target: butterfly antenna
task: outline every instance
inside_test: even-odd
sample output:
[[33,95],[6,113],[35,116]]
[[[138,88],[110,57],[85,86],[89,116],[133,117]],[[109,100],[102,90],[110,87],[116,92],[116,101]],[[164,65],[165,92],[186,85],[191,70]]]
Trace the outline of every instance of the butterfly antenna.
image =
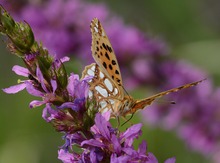
[[121,85],[125,92],[129,97],[131,99],[132,99],[128,92],[126,90],[123,85]]
[[134,115],[134,112],[129,119],[124,122],[121,126],[123,126],[124,125],[132,119]]

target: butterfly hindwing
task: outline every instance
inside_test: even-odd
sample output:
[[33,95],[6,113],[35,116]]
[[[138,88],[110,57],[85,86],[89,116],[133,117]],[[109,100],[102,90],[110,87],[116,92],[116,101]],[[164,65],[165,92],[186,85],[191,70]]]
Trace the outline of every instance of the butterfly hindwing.
[[82,79],[86,77],[91,76],[93,77],[90,82],[89,80],[90,88],[89,94],[90,98],[95,98],[95,99],[99,105],[99,110],[102,114],[103,113],[107,111],[111,111],[112,115],[117,113],[118,111],[116,106],[123,100],[120,96],[121,94],[120,90],[116,87],[117,84],[113,82],[112,81],[111,79],[102,72],[97,64],[93,63],[90,65],[86,66],[82,74]]

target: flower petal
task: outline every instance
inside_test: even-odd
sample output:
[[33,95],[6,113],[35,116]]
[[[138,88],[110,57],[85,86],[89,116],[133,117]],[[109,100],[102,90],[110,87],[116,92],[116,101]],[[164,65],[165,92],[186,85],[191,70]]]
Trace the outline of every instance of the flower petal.
[[75,111],[79,111],[81,109],[81,105],[83,105],[85,101],[86,100],[79,99],[75,99],[74,102],[66,102],[61,105],[62,106],[60,106],[56,108],[60,109],[70,108]]
[[106,111],[108,112],[105,112],[101,115],[107,120],[105,121],[109,121],[111,115],[111,111]]
[[94,139],[89,139],[91,140],[86,140],[81,143],[81,146],[85,145],[85,144],[97,147],[105,147],[104,144],[99,141]]
[[59,60],[63,63],[66,62],[70,60],[70,58],[66,56],[63,57]]
[[111,156],[110,161],[112,163],[117,163],[128,162],[130,158],[130,157],[126,155],[124,156],[117,157],[117,156],[114,152]]
[[25,90],[26,84],[24,83],[22,83],[17,85],[11,86],[8,88],[1,89],[6,93],[11,94],[19,93],[18,92],[23,90],[24,88]]
[[139,145],[138,152],[138,153],[142,154],[146,154],[147,147],[147,143],[145,141],[141,141],[143,142]]
[[121,151],[121,146],[117,137],[115,137],[117,136],[113,134],[111,138],[111,142],[112,141],[115,153],[119,154]]
[[45,94],[35,89],[35,87],[31,84],[33,83],[27,81],[25,82],[26,86],[26,89],[28,93],[34,96],[41,97],[45,96],[43,95]]
[[110,133],[108,128],[107,125],[108,124],[104,117],[99,113],[97,113],[95,119],[95,124],[99,130],[102,135],[107,139],[110,140]]
[[42,105],[46,103],[44,101],[32,100],[34,101],[30,102],[29,106],[31,109]]
[[76,82],[80,82],[77,80],[79,80],[79,76],[77,75],[73,75],[75,74],[71,73],[68,80],[69,80],[68,83],[67,89],[69,93],[72,97],[74,97],[75,89]]
[[51,84],[53,89],[53,92],[54,94],[57,88],[57,84],[56,80],[51,80]]
[[158,161],[156,157],[151,153],[149,151],[148,156],[148,161],[145,163],[158,163]]
[[122,149],[127,155],[132,156],[138,157],[138,154],[134,149],[130,148],[124,148]]
[[12,71],[13,71],[18,75],[26,77],[28,77],[29,73],[29,70],[26,68],[22,67],[18,65],[14,65],[16,66],[13,66]]
[[131,137],[135,138],[136,136],[140,135],[140,133],[142,125],[141,123],[137,124],[136,124],[130,127],[123,133],[123,137],[127,138],[126,139]]
[[43,110],[42,115],[43,119],[47,120],[45,121],[48,122],[49,122],[54,119],[54,118],[57,114],[57,111],[51,108],[50,104],[46,104],[46,106]]
[[38,77],[40,84],[41,82],[41,85],[45,92],[49,92],[46,87],[45,83],[43,82],[45,82],[44,79],[43,75],[39,67],[37,67],[36,71],[37,79]]
[[176,158],[174,157],[168,159],[163,163],[175,163],[176,162]]
[[61,148],[58,152],[58,159],[59,159],[64,163],[73,163],[74,159],[73,156],[74,155],[62,149]]

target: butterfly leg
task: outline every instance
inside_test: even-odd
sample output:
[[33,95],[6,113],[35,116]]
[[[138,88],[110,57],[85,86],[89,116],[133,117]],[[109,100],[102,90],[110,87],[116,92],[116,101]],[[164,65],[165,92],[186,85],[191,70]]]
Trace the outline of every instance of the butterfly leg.
[[132,119],[134,115],[134,112],[129,119],[127,119],[124,117],[123,117],[126,121],[120,126],[123,126],[124,125]]
[[119,128],[120,124],[120,120],[119,116],[116,117],[117,121],[117,127],[115,128]]

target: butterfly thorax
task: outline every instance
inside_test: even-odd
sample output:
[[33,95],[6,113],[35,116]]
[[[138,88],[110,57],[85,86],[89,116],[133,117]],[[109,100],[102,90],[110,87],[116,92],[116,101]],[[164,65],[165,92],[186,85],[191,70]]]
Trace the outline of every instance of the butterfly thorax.
[[121,115],[125,117],[125,116],[129,114],[133,114],[138,110],[143,109],[149,105],[151,105],[151,104],[154,100],[154,98],[147,98],[140,100],[136,100],[129,96],[126,96],[124,102],[124,107],[121,113]]

